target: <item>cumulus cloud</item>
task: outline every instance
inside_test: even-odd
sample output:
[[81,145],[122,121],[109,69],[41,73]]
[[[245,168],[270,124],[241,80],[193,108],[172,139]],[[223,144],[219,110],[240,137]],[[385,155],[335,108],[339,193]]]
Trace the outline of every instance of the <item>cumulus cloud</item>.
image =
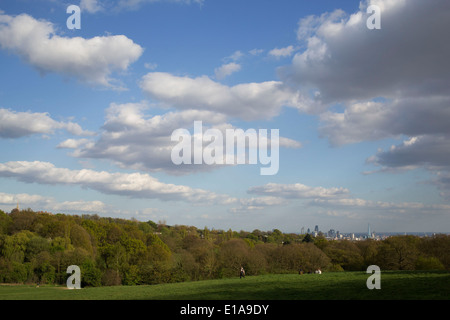
[[[298,183],[294,184],[286,184],[268,183],[268,184],[247,189],[249,194],[261,195],[261,198],[240,199],[240,206],[229,210],[234,213],[254,212],[272,206],[277,206],[286,205],[290,202],[299,201],[306,210],[312,210],[317,209],[314,214],[318,217],[322,215],[344,218],[361,219],[365,221],[369,221],[373,219],[380,219],[388,221],[397,220],[400,222],[410,221],[413,216],[416,219],[426,219],[432,216],[433,218],[445,220],[450,209],[450,205],[446,204],[429,204],[417,202],[401,202],[375,201],[354,197],[348,189],[340,187],[327,188],[321,187],[313,187]],[[445,177],[441,176],[440,182],[450,184],[450,175]],[[444,178],[448,179],[447,183]]]
[[0,47],[15,53],[25,61],[43,74],[50,73],[56,73],[70,78],[74,78],[85,83],[107,87],[118,88],[117,81],[111,77],[111,73],[126,71],[130,65],[138,59],[143,53],[143,48],[124,35],[106,36],[99,36],[89,39],[78,37],[69,38],[58,35],[56,29],[52,23],[44,20],[38,20],[26,14],[12,16],[0,13]]
[[50,210],[54,212],[79,212],[102,213],[106,213],[108,206],[101,201],[85,201],[81,200],[79,201],[68,201],[53,203],[47,205],[47,210]]
[[80,8],[85,11],[92,14],[105,11],[109,12],[113,12],[128,11],[137,10],[141,8],[147,4],[160,3],[176,3],[185,5],[196,4],[201,6],[205,0],[113,0],[115,1],[107,0],[80,0]]
[[341,197],[349,194],[349,190],[345,188],[339,187],[328,188],[320,187],[313,187],[298,183],[294,184],[285,184],[269,183],[262,186],[253,187],[248,190],[249,194],[254,194],[270,196],[279,198],[290,199],[326,199],[330,198]]
[[291,56],[294,52],[295,50],[294,46],[290,45],[290,46],[283,48],[275,48],[270,51],[269,50],[269,55],[273,56],[277,58],[287,57]]
[[0,109],[0,138],[19,138],[36,134],[52,134],[56,130],[62,129],[67,131],[72,134],[80,136],[87,136],[94,135],[94,133],[89,131],[83,130],[78,124],[71,122],[60,122],[51,118],[48,113],[17,112],[6,109]]
[[393,202],[378,201],[374,201],[357,198],[345,198],[343,199],[315,199],[309,203],[320,206],[330,205],[334,207],[343,207],[362,208],[383,209],[396,210],[406,212],[407,210],[416,209],[439,210],[450,210],[450,205],[442,204],[427,204],[416,202],[401,202],[397,203]]
[[184,174],[212,169],[211,166],[174,165],[171,159],[171,152],[176,143],[171,140],[171,136],[174,130],[181,128],[192,129],[195,120],[207,119],[208,124],[220,127],[225,125],[225,116],[214,112],[194,110],[186,110],[179,112],[170,112],[160,115],[149,115],[145,112],[149,109],[147,103],[112,104],[106,111],[106,119],[97,141],[65,141],[59,147],[74,147],[73,156],[81,158],[109,159],[121,167],[154,172],[163,171],[175,175]]
[[5,205],[10,205],[15,207],[18,203],[21,204],[29,205],[40,204],[46,204],[50,202],[49,198],[38,195],[32,195],[24,193],[20,194],[0,193],[0,204]]
[[279,206],[286,204],[286,200],[280,197],[264,196],[266,197],[243,198],[239,200],[240,207],[236,207],[230,208],[229,212],[234,213],[244,213],[261,210],[268,207]]
[[[171,157],[172,149],[179,143],[171,139],[173,132],[178,129],[184,129],[190,132],[192,141],[200,138],[193,133],[194,121],[202,121],[203,131],[210,129],[218,129],[225,138],[226,129],[235,129],[227,120],[226,116],[222,114],[204,110],[186,110],[170,112],[159,115],[149,114],[150,106],[145,102],[140,103],[112,104],[106,111],[106,118],[98,139],[94,140],[84,139],[69,139],[60,143],[57,147],[73,149],[72,156],[80,158],[107,159],[124,168],[129,168],[137,170],[155,172],[162,171],[174,175],[181,175],[216,169],[222,166],[205,164],[197,165],[175,165],[172,161]],[[285,137],[279,137],[279,147],[288,148],[302,148],[302,143]],[[204,141],[199,145],[205,147],[210,143]],[[271,140],[268,136],[266,144],[270,147]],[[196,149],[197,144],[193,146],[192,157]],[[224,138],[224,151],[226,142]]]
[[[281,79],[308,95],[310,103],[316,106],[306,110],[316,110],[320,120],[319,133],[334,146],[386,139],[401,139],[405,141],[369,158],[368,162],[382,168],[376,171],[394,171],[418,168],[426,168],[436,175],[438,171],[448,172],[448,149],[450,113],[450,64],[448,60],[450,53],[450,42],[442,41],[446,36],[446,30],[450,29],[450,3],[444,0],[428,1],[412,0],[408,1],[368,0],[360,3],[359,9],[349,14],[341,10],[337,10],[317,16],[309,16],[300,20],[297,35],[300,46],[305,49],[295,54],[290,65],[279,69]],[[365,22],[372,13],[366,13],[369,5],[377,5],[381,11],[381,29],[370,30]]]
[[365,141],[373,141],[388,138],[394,138],[406,135],[411,137],[419,135],[431,135],[450,134],[450,129],[448,125],[450,118],[450,95],[447,96],[406,97],[387,101],[377,102],[371,101],[349,104],[344,111],[339,113],[330,111],[324,113],[319,116],[320,120],[320,126],[319,131],[321,135],[328,138],[332,145],[340,145]]
[[421,136],[413,137],[397,145],[392,145],[389,150],[381,150],[374,156],[369,158],[367,161],[383,168],[407,168],[407,169],[420,167],[424,167],[433,170],[450,170],[450,141],[448,136],[444,135],[425,135]]
[[435,171],[435,176],[433,180],[432,181],[441,191],[440,195],[447,200],[450,200],[450,170],[445,170],[447,171]]
[[30,207],[37,211],[66,212],[66,211],[73,212],[106,213],[107,205],[101,201],[85,201],[81,200],[77,201],[72,201],[56,202],[54,198],[37,195],[32,195],[24,193],[20,194],[0,193],[0,205],[14,207],[19,203],[19,208],[26,208]]
[[64,148],[71,149],[75,149],[80,148],[80,147],[85,145],[91,141],[88,139],[67,139],[59,144],[57,147],[57,148],[62,149],[66,149]]
[[242,66],[236,63],[232,62],[231,63],[225,64],[220,67],[215,69],[215,74],[216,78],[220,80],[225,78],[230,75],[240,70]]
[[22,161],[0,163],[0,176],[14,178],[22,182],[55,185],[72,185],[90,189],[106,194],[110,194],[126,196],[133,198],[153,199],[181,201],[206,204],[207,203],[226,204],[235,202],[237,200],[224,195],[220,195],[206,190],[198,189],[193,189],[187,186],[170,184],[164,183],[153,177],[147,174],[135,173],[111,173],[104,171],[96,171],[87,169],[77,170],[73,170],[65,168],[57,168],[52,163],[36,161],[32,162]]
[[318,216],[323,214],[341,219],[350,218],[353,220],[358,219],[362,221],[388,221],[391,227],[397,224],[399,228],[406,228],[412,220],[422,222],[422,226],[428,225],[430,221],[440,221],[445,224],[448,219],[448,212],[450,209],[450,205],[442,204],[428,204],[416,202],[398,202],[376,201],[368,200],[357,198],[345,198],[341,199],[317,199],[311,200],[308,204],[309,207],[315,207],[319,209]]
[[134,10],[138,9],[145,4],[152,3],[165,2],[172,3],[187,4],[185,5],[194,4],[202,5],[203,4],[205,0],[120,0],[113,4],[113,8],[117,10]]
[[81,0],[80,2],[80,6],[81,10],[84,10],[90,13],[95,13],[102,10],[102,7],[99,1],[100,0]]
[[301,97],[298,92],[294,91],[277,81],[271,81],[259,83],[248,83],[240,84],[230,87],[216,82],[205,76],[195,78],[191,78],[186,76],[176,76],[168,73],[155,72],[146,74],[140,83],[141,89],[150,97],[159,101],[164,105],[181,109],[192,109],[205,110],[222,113],[232,118],[239,118],[245,120],[269,119],[279,114],[280,111],[283,106],[291,106],[301,109],[304,105]]
[[368,174],[376,172],[399,172],[421,168],[425,168],[432,176],[429,183],[436,186],[440,190],[440,194],[445,200],[450,200],[450,142],[449,135],[443,134],[436,134],[434,135],[423,135],[410,138],[397,145],[393,145],[387,150],[380,149],[376,154],[368,158],[367,162],[374,165],[377,169],[372,171],[367,172]]
[[143,221],[147,221],[150,219],[156,221],[169,218],[163,214],[163,210],[156,208],[148,208],[133,210],[118,209],[110,205],[98,200],[88,201],[84,200],[64,201],[60,202],[51,197],[32,194],[20,193],[22,194],[0,193],[0,209],[6,212],[15,208],[19,204],[19,209],[30,208],[35,211],[43,211],[53,213],[77,214],[81,213],[86,214],[108,214],[108,216],[120,216],[118,217],[129,216]]
[[[307,17],[300,22],[298,36],[307,48],[294,56],[291,66],[283,69],[285,79],[299,85],[318,89],[321,95],[317,97],[323,103],[331,103],[353,101],[360,99],[371,99],[378,97],[392,98],[413,95],[446,93],[449,86],[449,66],[447,59],[450,49],[450,43],[441,40],[450,26],[450,4],[444,0],[425,2],[419,0],[401,1],[380,0],[364,2],[356,13],[349,15],[340,10],[317,17]],[[382,8],[382,30],[369,30],[366,25],[367,18],[366,7],[374,3]]]
[[256,48],[251,50],[250,49],[249,54],[253,56],[257,56],[261,55],[264,51],[264,49],[258,49]]

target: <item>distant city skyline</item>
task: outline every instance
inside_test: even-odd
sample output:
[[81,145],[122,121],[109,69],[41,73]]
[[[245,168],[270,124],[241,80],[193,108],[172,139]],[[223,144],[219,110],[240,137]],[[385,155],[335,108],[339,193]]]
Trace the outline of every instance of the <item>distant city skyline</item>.
[[[96,214],[103,216],[227,230],[280,230],[287,233],[317,226],[342,232],[367,232],[369,222],[372,230],[383,232],[450,232],[450,91],[450,43],[446,41],[450,27],[450,8],[448,0],[426,1],[357,0],[345,1],[172,0],[140,1],[77,0],[72,2],[2,0],[0,7],[0,209],[8,213],[17,206],[55,213]],[[228,129],[279,132],[279,140],[261,139],[268,146],[278,142],[279,154],[271,175],[261,175],[261,170],[270,166],[247,158],[246,164],[173,163],[171,153],[177,142],[171,139],[174,130],[185,128],[193,142],[198,142],[193,125],[201,121],[204,131],[224,132]],[[225,142],[201,141],[191,149],[215,145],[214,157]],[[377,28],[370,28],[372,20],[371,4],[380,9]],[[79,6],[81,19],[77,25],[75,11],[66,12],[69,5]]]

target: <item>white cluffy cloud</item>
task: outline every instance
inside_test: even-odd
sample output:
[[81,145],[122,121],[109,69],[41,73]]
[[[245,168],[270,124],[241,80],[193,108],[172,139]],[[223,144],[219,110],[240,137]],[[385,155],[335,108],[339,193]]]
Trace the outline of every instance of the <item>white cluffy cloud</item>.
[[[354,197],[348,189],[341,187],[334,187],[330,188],[309,186],[299,183],[289,184],[268,183],[268,184],[249,188],[247,193],[261,196],[260,198],[242,199],[240,201],[241,206],[230,210],[232,213],[247,212],[261,210],[267,207],[272,206],[288,205],[288,202],[298,201],[295,205],[301,205],[309,210],[314,210],[317,217],[324,215],[329,217],[361,219],[363,221],[370,219],[384,220],[401,224],[411,220],[411,218],[427,220],[431,217],[445,221],[447,219],[450,205],[446,204],[426,204],[418,202],[393,202],[368,200]],[[437,182],[444,183],[446,178],[449,181],[448,177],[441,176]]]
[[53,119],[46,113],[17,112],[6,109],[0,109],[0,138],[18,138],[35,134],[51,134],[56,130],[62,129],[67,131],[72,134],[80,136],[89,136],[95,134],[91,132],[83,130],[78,124],[71,122],[60,122]]
[[[442,124],[450,115],[448,110],[450,79],[450,65],[447,60],[450,53],[450,43],[438,40],[445,37],[445,33],[450,27],[450,10],[448,1],[440,0],[429,2],[419,0],[401,1],[382,0],[362,1],[360,10],[350,15],[340,10],[318,16],[312,16],[302,19],[299,24],[298,38],[307,47],[304,51],[296,53],[290,66],[281,69],[280,74],[284,80],[303,89],[315,90],[314,101],[327,106],[338,104],[345,108],[344,112],[328,112],[321,119],[326,128],[321,132],[335,144],[352,143],[358,141],[371,140],[395,136],[399,134],[422,134],[439,129],[446,130]],[[366,25],[367,17],[366,8],[373,3],[382,9],[382,30],[369,30]]]
[[106,211],[107,205],[101,201],[85,201],[81,200],[77,201],[71,201],[57,202],[54,198],[42,196],[40,195],[20,194],[0,193],[0,205],[12,207],[16,207],[18,203],[19,208],[33,207],[38,211],[40,210],[56,212],[62,212],[69,211],[74,212],[105,213]]
[[295,50],[294,46],[290,45],[290,46],[283,48],[276,48],[269,51],[269,55],[273,56],[277,58],[288,57],[292,55],[296,49]]
[[284,106],[294,107],[300,109],[304,108],[303,100],[299,93],[285,86],[280,82],[276,81],[272,81],[257,83],[249,83],[239,84],[231,87],[216,82],[205,76],[194,78],[173,75],[168,73],[156,72],[146,74],[140,83],[140,87],[148,96],[159,101],[164,105],[181,109],[189,109],[206,110],[227,115],[231,118],[238,118],[246,120],[269,119],[279,114],[280,110]]
[[95,190],[102,193],[126,196],[133,198],[155,199],[166,200],[177,200],[195,203],[217,203],[222,204],[231,203],[237,201],[225,195],[219,195],[209,191],[200,189],[193,189],[187,186],[170,184],[164,183],[153,177],[147,174],[135,173],[111,173],[104,171],[96,171],[87,169],[77,170],[73,170],[65,168],[57,168],[52,163],[36,161],[32,162],[22,161],[0,163],[0,176],[14,178],[24,182],[55,185],[74,185]]
[[[226,129],[233,129],[232,125],[227,122],[227,118],[224,114],[203,110],[186,110],[170,112],[159,115],[147,114],[150,108],[146,102],[139,103],[113,104],[106,110],[106,118],[98,139],[94,140],[84,139],[69,139],[59,143],[58,148],[74,149],[71,155],[78,158],[107,159],[124,168],[130,168],[136,170],[155,172],[163,171],[173,175],[180,175],[215,169],[221,165],[175,165],[171,159],[172,149],[178,144],[171,139],[173,131],[182,128],[188,130],[193,129],[195,121],[202,121],[205,125],[204,131],[210,128],[219,129],[225,135]],[[302,143],[285,137],[279,137],[279,146],[286,148],[302,148]],[[201,145],[207,145],[206,141]]]
[[196,4],[201,5],[203,4],[205,0],[118,0],[117,3],[113,3],[113,9],[118,10],[134,10],[138,9],[143,5],[149,3],[165,2],[174,3],[185,4],[187,5],[192,4]]
[[90,13],[95,13],[102,10],[102,7],[99,1],[100,0],[81,0],[80,2],[80,6],[81,10],[85,10]]
[[[434,93],[445,93],[448,87],[449,73],[449,65],[447,59],[450,48],[450,44],[440,40],[450,25],[449,19],[450,13],[448,1],[442,0],[427,2],[419,0],[402,1],[381,0],[362,2],[359,11],[349,15],[340,10],[318,16],[312,16],[302,19],[299,24],[298,39],[307,47],[304,51],[296,53],[292,61],[292,65],[283,70],[287,80],[299,85],[318,89],[322,103],[335,103],[377,98],[378,97],[395,98]],[[366,21],[371,14],[366,13],[366,8],[373,3],[381,7],[382,30],[371,30],[367,28]]]
[[313,187],[298,183],[292,184],[285,184],[269,183],[262,186],[253,187],[249,189],[248,193],[269,196],[287,199],[330,199],[345,196],[349,194],[349,190],[345,188],[339,187],[328,188],[320,187]]
[[215,74],[216,78],[220,80],[240,70],[241,70],[241,65],[234,62],[230,62],[230,63],[222,65],[221,67],[215,69]]
[[205,0],[120,0],[116,1],[102,0],[80,0],[80,6],[82,10],[85,10],[90,13],[95,13],[106,10],[107,11],[114,10],[112,11],[130,10],[134,10],[139,9],[143,5],[148,3],[167,2],[171,3],[190,4],[192,3],[201,5]]
[[[438,177],[438,184],[445,194],[449,194],[450,186],[441,179],[450,172],[448,164],[449,156],[448,150],[450,114],[450,64],[448,60],[450,53],[450,42],[442,41],[450,27],[450,3],[446,0],[427,1],[417,0],[402,1],[384,0],[366,0],[361,2],[358,10],[351,15],[339,10],[317,16],[309,16],[300,21],[297,35],[299,41],[305,49],[295,54],[291,65],[280,69],[280,76],[286,82],[304,92],[314,92],[310,99],[318,106],[321,136],[327,138],[333,146],[386,139],[400,139],[404,140],[388,150],[379,152],[368,159],[369,163],[377,165],[385,172],[419,168],[425,168]],[[369,30],[366,23],[371,13],[366,13],[369,5],[377,5],[381,10],[381,29]]]
[[51,197],[33,194],[28,194],[24,193],[18,194],[4,193],[0,192],[0,210],[7,211],[15,208],[19,204],[19,209],[30,208],[36,211],[43,211],[53,213],[72,213],[77,214],[81,213],[92,214],[107,214],[110,216],[128,216],[136,218],[142,221],[147,221],[150,219],[157,221],[161,219],[165,219],[169,218],[161,213],[164,211],[156,208],[147,208],[135,210],[127,210],[119,209],[115,207],[98,200],[88,201],[84,200],[64,201],[60,202]]
[[116,79],[111,78],[111,74],[116,71],[126,71],[131,63],[135,62],[143,53],[143,48],[124,35],[106,36],[99,36],[89,39],[78,37],[71,38],[59,36],[53,24],[44,20],[38,20],[26,14],[15,16],[0,13],[0,48],[14,52],[26,62],[42,73],[57,73],[67,77],[74,78],[89,84],[117,88]]

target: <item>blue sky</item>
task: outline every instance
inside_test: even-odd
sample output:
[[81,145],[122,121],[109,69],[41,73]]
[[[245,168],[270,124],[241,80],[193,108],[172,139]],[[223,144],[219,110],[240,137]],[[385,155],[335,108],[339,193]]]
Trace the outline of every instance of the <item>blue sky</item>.
[[[0,149],[0,210],[9,211],[19,202],[21,206],[55,213],[92,214],[221,229],[300,231],[301,227],[346,232],[366,231],[368,222],[377,232],[449,232],[450,184],[449,121],[450,45],[441,41],[449,27],[450,7],[444,0],[427,4],[420,0],[320,1],[148,0],[16,1],[4,0],[0,5]],[[192,130],[194,121],[202,121],[207,128],[280,129],[280,166],[277,175],[261,176],[258,165],[217,166],[201,165],[174,166],[170,157],[172,131],[181,128]],[[68,30],[66,9],[71,3],[81,7],[81,29]],[[381,29],[369,30],[366,24],[369,4],[380,7]]]

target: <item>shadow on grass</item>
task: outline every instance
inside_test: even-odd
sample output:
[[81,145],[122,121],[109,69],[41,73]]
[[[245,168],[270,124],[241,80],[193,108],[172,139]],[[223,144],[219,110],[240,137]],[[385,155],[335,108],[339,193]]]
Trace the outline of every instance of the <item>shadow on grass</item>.
[[33,300],[242,300],[378,300],[450,300],[450,272],[428,272],[388,271],[381,273],[381,290],[368,290],[366,283],[370,274],[363,272],[341,272],[333,273],[297,275],[293,274],[275,275],[249,276],[243,279],[236,278],[144,286],[129,286],[86,288],[79,290],[68,290],[61,288],[42,287],[38,288],[24,286],[10,287],[0,287],[0,300],[12,300],[16,299]]
[[336,274],[308,275],[293,275],[257,277],[248,277],[244,279],[230,279],[226,281],[217,280],[197,282],[195,292],[173,292],[153,296],[152,299],[189,300],[324,300],[450,300],[450,273],[446,272],[387,272],[381,274],[381,289],[368,290],[366,283],[367,279],[370,275],[364,272],[347,275]]

